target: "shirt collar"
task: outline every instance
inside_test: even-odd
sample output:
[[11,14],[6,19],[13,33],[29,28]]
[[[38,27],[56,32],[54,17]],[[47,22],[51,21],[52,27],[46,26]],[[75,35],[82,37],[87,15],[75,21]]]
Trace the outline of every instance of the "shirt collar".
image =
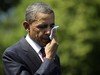
[[27,35],[25,39],[27,40],[27,41],[36,52],[39,53],[41,48],[38,44],[31,39],[27,33]]

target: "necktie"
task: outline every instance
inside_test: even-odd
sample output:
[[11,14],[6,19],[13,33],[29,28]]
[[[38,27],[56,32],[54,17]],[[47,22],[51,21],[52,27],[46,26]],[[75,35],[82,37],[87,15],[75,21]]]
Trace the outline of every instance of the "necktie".
[[45,53],[45,49],[43,47],[41,50],[43,61],[45,58],[46,54]]

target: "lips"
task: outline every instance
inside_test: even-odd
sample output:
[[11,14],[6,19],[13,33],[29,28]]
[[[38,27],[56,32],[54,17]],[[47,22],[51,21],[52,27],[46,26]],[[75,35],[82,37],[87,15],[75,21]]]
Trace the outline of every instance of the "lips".
[[50,42],[50,39],[48,38],[43,38],[42,41],[47,44],[48,43]]

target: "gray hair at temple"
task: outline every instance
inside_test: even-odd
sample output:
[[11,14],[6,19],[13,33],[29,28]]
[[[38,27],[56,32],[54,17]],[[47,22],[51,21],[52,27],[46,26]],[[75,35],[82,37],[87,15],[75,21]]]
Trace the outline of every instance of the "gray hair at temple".
[[37,13],[42,13],[49,14],[53,13],[54,15],[54,11],[51,9],[53,8],[51,8],[46,4],[42,2],[36,2],[38,3],[34,3],[28,6],[27,10],[26,8],[26,13],[25,17],[27,22],[30,24],[35,21],[36,21],[36,17]]

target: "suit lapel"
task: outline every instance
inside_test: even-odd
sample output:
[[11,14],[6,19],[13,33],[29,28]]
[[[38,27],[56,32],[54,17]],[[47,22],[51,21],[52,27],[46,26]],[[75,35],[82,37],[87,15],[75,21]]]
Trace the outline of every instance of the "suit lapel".
[[26,38],[22,38],[20,41],[20,42],[22,46],[23,50],[27,52],[27,56],[36,68],[39,68],[42,62],[40,58],[36,52],[29,44],[25,39]]

